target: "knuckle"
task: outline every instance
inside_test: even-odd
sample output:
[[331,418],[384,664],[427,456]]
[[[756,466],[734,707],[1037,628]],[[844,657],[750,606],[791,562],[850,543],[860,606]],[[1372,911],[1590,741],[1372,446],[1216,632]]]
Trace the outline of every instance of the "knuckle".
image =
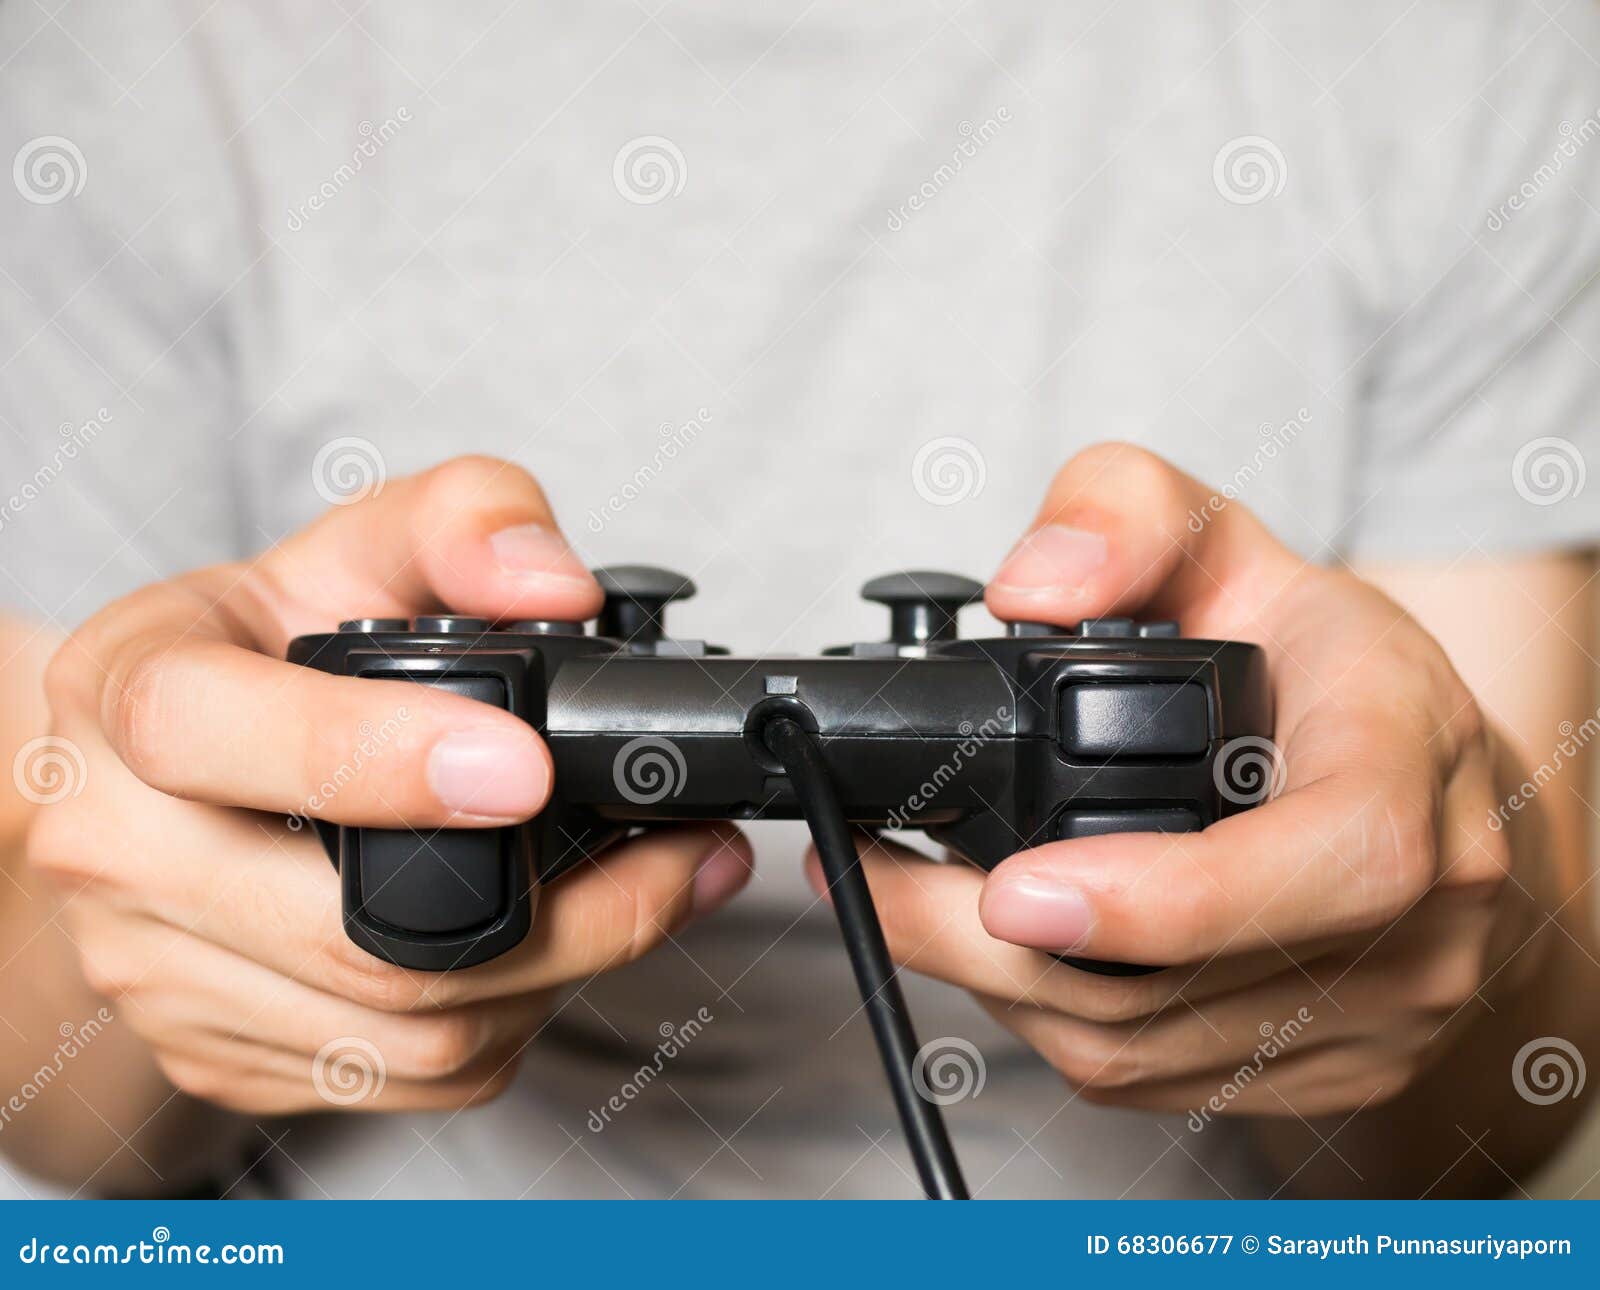
[[1108,1028],[1090,1026],[1054,1027],[1047,1041],[1046,1057],[1059,1073],[1080,1090],[1108,1090],[1124,1089],[1143,1080],[1146,1066],[1136,1051],[1137,1045]]
[[1146,514],[1163,517],[1182,513],[1185,478],[1174,466],[1152,451],[1127,441],[1105,441],[1080,450],[1057,474],[1052,491],[1061,497],[1064,506],[1076,494],[1094,485],[1096,492],[1108,490],[1147,499]]
[[156,1062],[164,1077],[180,1092],[195,1099],[223,1106],[233,1106],[231,1099],[238,1096],[238,1078],[213,1062],[173,1053],[157,1052]]
[[[661,943],[686,916],[692,886],[688,883],[669,883],[653,887],[647,892],[630,892],[627,902],[629,915],[620,925],[630,927],[623,951],[624,960],[630,962],[637,960]],[[661,876],[668,877],[668,871],[664,869]]]
[[107,686],[102,701],[102,726],[125,765],[143,781],[159,788],[167,770],[166,740],[163,733],[162,709],[172,673],[171,655],[142,650],[125,669],[123,684]]
[[386,1013],[406,1013],[425,1006],[427,984],[422,978],[368,954],[343,937],[338,937],[331,948],[331,973],[335,992],[362,1006]]
[[1170,986],[1140,977],[1103,977],[1089,982],[1086,990],[1080,978],[1086,974],[1062,963],[1061,971],[1051,974],[1051,980],[1060,980],[1069,995],[1063,993],[1060,998],[1043,1001],[1045,1006],[1055,1006],[1092,1022],[1112,1024],[1139,1020],[1156,1012],[1165,1004]]
[[410,1019],[407,1023],[402,1052],[398,1054],[413,1077],[426,1080],[439,1079],[458,1074],[469,1065],[477,1053],[482,1032],[481,1024],[469,1014],[454,1013]]
[[103,855],[102,844],[97,845],[92,821],[87,812],[77,809],[72,798],[52,804],[50,809],[36,811],[30,821],[23,852],[24,863],[33,871],[55,882],[72,886],[84,885],[98,877]]
[[88,680],[89,669],[85,666],[88,655],[84,632],[80,631],[68,637],[52,654],[46,663],[43,678],[44,693],[51,712],[57,714],[87,699],[92,690]]
[[100,997],[113,1001],[125,995],[133,984],[136,976],[126,959],[113,955],[94,945],[83,945],[79,951],[79,971],[90,990]]
[[1428,1013],[1453,1014],[1475,996],[1482,982],[1484,973],[1484,954],[1481,946],[1474,942],[1453,947],[1437,954],[1413,975],[1410,991],[1414,1004]]
[[1484,900],[1496,900],[1511,879],[1513,859],[1509,840],[1503,831],[1480,825],[1464,827],[1448,864],[1448,873],[1455,885],[1476,888]]
[[425,490],[429,498],[461,498],[488,492],[492,486],[509,484],[532,493],[541,507],[548,507],[544,493],[536,478],[523,467],[512,461],[486,454],[465,454],[451,459],[429,470],[423,477]]
[[508,1057],[493,1071],[469,1091],[462,1104],[468,1108],[486,1104],[501,1097],[515,1082],[522,1060],[520,1051]]
[[1425,894],[1437,877],[1439,852],[1438,824],[1432,795],[1395,793],[1382,805],[1382,839],[1363,875],[1369,885],[1376,910],[1387,922],[1398,916]]

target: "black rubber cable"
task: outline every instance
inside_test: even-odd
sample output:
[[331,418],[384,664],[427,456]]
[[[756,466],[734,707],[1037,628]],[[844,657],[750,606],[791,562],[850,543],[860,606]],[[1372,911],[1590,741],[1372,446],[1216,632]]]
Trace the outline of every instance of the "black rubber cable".
[[776,716],[762,730],[764,742],[788,773],[816,845],[838,923],[925,1195],[934,1199],[968,1199],[968,1193],[938,1105],[917,1093],[914,1070],[919,1045],[857,853],[852,833],[817,741],[796,720]]

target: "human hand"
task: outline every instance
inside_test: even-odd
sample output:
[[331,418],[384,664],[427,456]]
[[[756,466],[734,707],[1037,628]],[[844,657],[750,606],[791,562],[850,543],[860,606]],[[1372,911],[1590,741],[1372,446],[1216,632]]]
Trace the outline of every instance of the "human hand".
[[[55,734],[81,753],[81,791],[38,808],[28,841],[28,862],[63,892],[62,914],[90,985],[112,999],[179,1090],[251,1114],[282,1114],[334,1103],[362,1109],[457,1108],[504,1089],[555,988],[631,960],[733,895],[749,876],[749,846],[732,827],[681,827],[623,844],[543,892],[529,938],[513,952],[473,969],[438,975],[404,970],[358,950],[342,932],[337,878],[314,835],[286,824],[316,799],[318,818],[359,826],[498,827],[536,815],[551,794],[552,761],[540,737],[516,716],[414,683],[338,678],[281,661],[288,640],[353,615],[400,616],[448,610],[497,618],[587,619],[599,608],[602,592],[562,537],[537,482],[514,465],[463,457],[338,508],[253,562],[210,568],[146,588],[107,608],[64,643],[46,676]],[[354,1057],[327,1046],[358,1039]],[[366,1097],[339,1082],[364,1077]]]
[[[997,1019],[1027,1040],[1089,1100],[1149,1109],[1309,1115],[1356,1108],[1400,1094],[1449,1048],[1452,1037],[1535,970],[1549,880],[1539,847],[1514,848],[1491,826],[1498,748],[1477,705],[1437,643],[1395,604],[1352,574],[1305,564],[1251,516],[1144,450],[1107,444],[1081,453],[1058,474],[1036,521],[988,586],[987,602],[998,618],[1068,624],[1093,616],[1134,613],[1179,620],[1187,637],[1254,640],[1269,652],[1282,790],[1274,800],[1194,834],[1126,834],[1047,843],[1015,854],[990,873],[932,862],[887,841],[873,840],[862,858],[897,961],[973,991]],[[1054,952],[1171,968],[1145,977],[1099,977],[1056,962]],[[1246,1066],[1254,1078],[1218,1090]]]

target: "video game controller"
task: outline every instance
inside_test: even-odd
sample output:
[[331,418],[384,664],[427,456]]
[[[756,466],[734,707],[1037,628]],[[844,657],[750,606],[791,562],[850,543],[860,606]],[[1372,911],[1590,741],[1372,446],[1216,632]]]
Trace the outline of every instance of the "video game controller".
[[[378,957],[407,968],[439,971],[471,967],[509,951],[528,935],[537,888],[594,857],[633,828],[666,821],[799,818],[800,802],[762,731],[775,716],[789,716],[817,738],[850,822],[872,828],[915,828],[987,871],[1017,851],[1049,841],[1124,831],[1190,832],[1256,804],[1271,786],[1260,760],[1273,724],[1265,655],[1250,643],[1182,639],[1175,623],[1100,617],[1068,630],[1040,623],[1012,623],[1004,637],[960,640],[956,616],[983,593],[981,583],[947,573],[901,572],[870,580],[861,594],[890,609],[889,639],[826,650],[821,657],[737,657],[714,645],[666,636],[664,607],[696,593],[688,577],[643,565],[597,570],[606,601],[592,636],[579,621],[518,621],[497,625],[464,615],[352,620],[290,643],[289,660],[333,674],[426,683],[514,712],[537,729],[554,757],[554,795],[540,816],[514,828],[423,831],[317,825],[341,878],[344,925],[351,940]],[[1068,959],[1100,972],[1144,970]]]

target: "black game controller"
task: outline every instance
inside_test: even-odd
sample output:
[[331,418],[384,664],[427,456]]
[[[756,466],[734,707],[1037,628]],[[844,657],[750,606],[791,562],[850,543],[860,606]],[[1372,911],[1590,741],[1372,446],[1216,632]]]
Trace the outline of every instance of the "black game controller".
[[[983,592],[978,582],[942,573],[904,572],[873,579],[861,593],[891,610],[890,639],[829,650],[821,658],[735,657],[712,645],[665,636],[663,608],[695,593],[689,578],[646,566],[619,566],[596,573],[607,599],[593,636],[579,622],[521,621],[497,625],[464,616],[353,620],[291,642],[289,660],[335,674],[428,683],[512,711],[537,728],[554,756],[554,797],[536,820],[504,829],[418,831],[317,825],[341,878],[344,923],[351,940],[382,959],[413,969],[447,970],[480,964],[516,946],[530,930],[533,893],[638,826],[664,821],[799,818],[801,802],[769,735],[769,724],[787,717],[815,738],[847,819],[862,826],[916,828],[988,871],[1019,850],[1048,841],[1123,831],[1190,832],[1255,804],[1270,786],[1270,774],[1229,783],[1225,750],[1241,739],[1258,751],[1273,727],[1265,657],[1254,644],[1182,639],[1175,624],[1102,617],[1069,629],[1017,622],[1000,638],[959,640],[956,615]],[[1099,972],[1143,970],[1068,959]]]

